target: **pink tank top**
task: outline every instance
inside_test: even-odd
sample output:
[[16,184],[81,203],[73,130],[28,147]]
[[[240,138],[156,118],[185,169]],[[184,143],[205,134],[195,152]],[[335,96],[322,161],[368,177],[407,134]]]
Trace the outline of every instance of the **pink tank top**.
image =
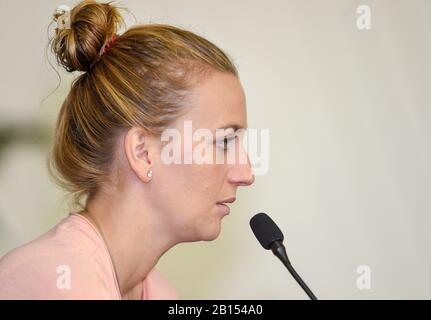
[[[99,232],[88,219],[78,213],[71,213],[50,230],[36,239],[9,252],[0,259],[0,299],[109,299],[116,300],[121,298],[118,282],[108,250]],[[178,292],[163,276],[160,272],[153,268],[143,281],[143,292],[142,299],[161,300],[171,300],[179,299]]]

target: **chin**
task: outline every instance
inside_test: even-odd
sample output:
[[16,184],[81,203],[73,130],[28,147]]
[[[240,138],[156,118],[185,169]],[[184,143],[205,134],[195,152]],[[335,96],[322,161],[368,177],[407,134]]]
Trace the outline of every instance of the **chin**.
[[201,239],[199,240],[206,241],[212,241],[216,239],[217,239],[221,232],[221,224],[220,220],[218,221],[216,221],[209,225],[207,225],[207,228],[201,232]]
[[185,228],[182,239],[184,239],[180,242],[187,242],[208,241],[212,241],[218,238],[221,232],[221,221],[220,217],[214,217],[211,219],[207,219],[199,221],[199,223],[190,224],[189,226]]

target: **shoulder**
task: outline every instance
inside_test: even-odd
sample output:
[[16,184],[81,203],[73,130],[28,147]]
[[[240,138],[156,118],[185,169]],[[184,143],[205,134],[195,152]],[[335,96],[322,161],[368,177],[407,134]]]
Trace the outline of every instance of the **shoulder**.
[[176,300],[180,299],[179,293],[176,289],[170,282],[161,272],[154,268],[153,268],[147,276],[144,281],[144,290],[143,299],[150,300]]
[[0,260],[0,286],[2,289],[0,292],[0,299],[98,299],[100,294],[100,283],[95,268],[94,257],[78,252],[74,254],[71,252],[55,253],[51,255],[44,254],[40,256],[36,254],[29,254],[23,250],[17,249]]
[[0,259],[0,299],[98,299],[100,295],[100,277],[97,271],[95,255],[97,244],[87,237],[66,218],[52,229],[40,237],[9,252]]

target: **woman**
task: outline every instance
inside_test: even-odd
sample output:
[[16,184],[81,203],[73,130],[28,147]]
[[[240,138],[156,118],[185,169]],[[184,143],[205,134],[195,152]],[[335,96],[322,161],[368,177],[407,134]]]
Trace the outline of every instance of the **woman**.
[[[74,203],[81,209],[72,212],[51,230],[33,241],[11,251],[0,260],[0,299],[179,299],[177,291],[154,267],[163,254],[178,243],[216,239],[220,232],[221,219],[229,212],[226,204],[235,201],[236,187],[252,185],[254,178],[248,157],[245,162],[173,163],[166,160],[167,141],[161,138],[166,129],[177,130],[186,145],[186,123],[215,133],[215,140],[210,142],[214,150],[221,149],[225,159],[229,145],[236,156],[246,154],[240,143],[236,143],[241,137],[238,132],[247,127],[245,97],[235,67],[229,58],[215,45],[194,33],[169,25],[151,24],[132,27],[120,36],[116,32],[124,24],[118,8],[109,3],[103,4],[92,1],[83,1],[69,11],[63,8],[55,16],[57,27],[51,46],[59,62],[70,72],[79,71],[83,72],[73,83],[70,91],[61,108],[56,127],[50,170],[60,184],[74,196]],[[188,157],[198,145],[193,139],[190,149],[181,149],[181,159]],[[223,126],[231,128],[217,136]]]

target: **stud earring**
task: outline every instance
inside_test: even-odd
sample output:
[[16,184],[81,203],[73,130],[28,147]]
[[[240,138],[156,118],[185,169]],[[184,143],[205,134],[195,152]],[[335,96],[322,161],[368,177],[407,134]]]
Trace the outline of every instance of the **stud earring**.
[[151,180],[153,173],[152,169],[149,169],[147,173],[147,175]]

